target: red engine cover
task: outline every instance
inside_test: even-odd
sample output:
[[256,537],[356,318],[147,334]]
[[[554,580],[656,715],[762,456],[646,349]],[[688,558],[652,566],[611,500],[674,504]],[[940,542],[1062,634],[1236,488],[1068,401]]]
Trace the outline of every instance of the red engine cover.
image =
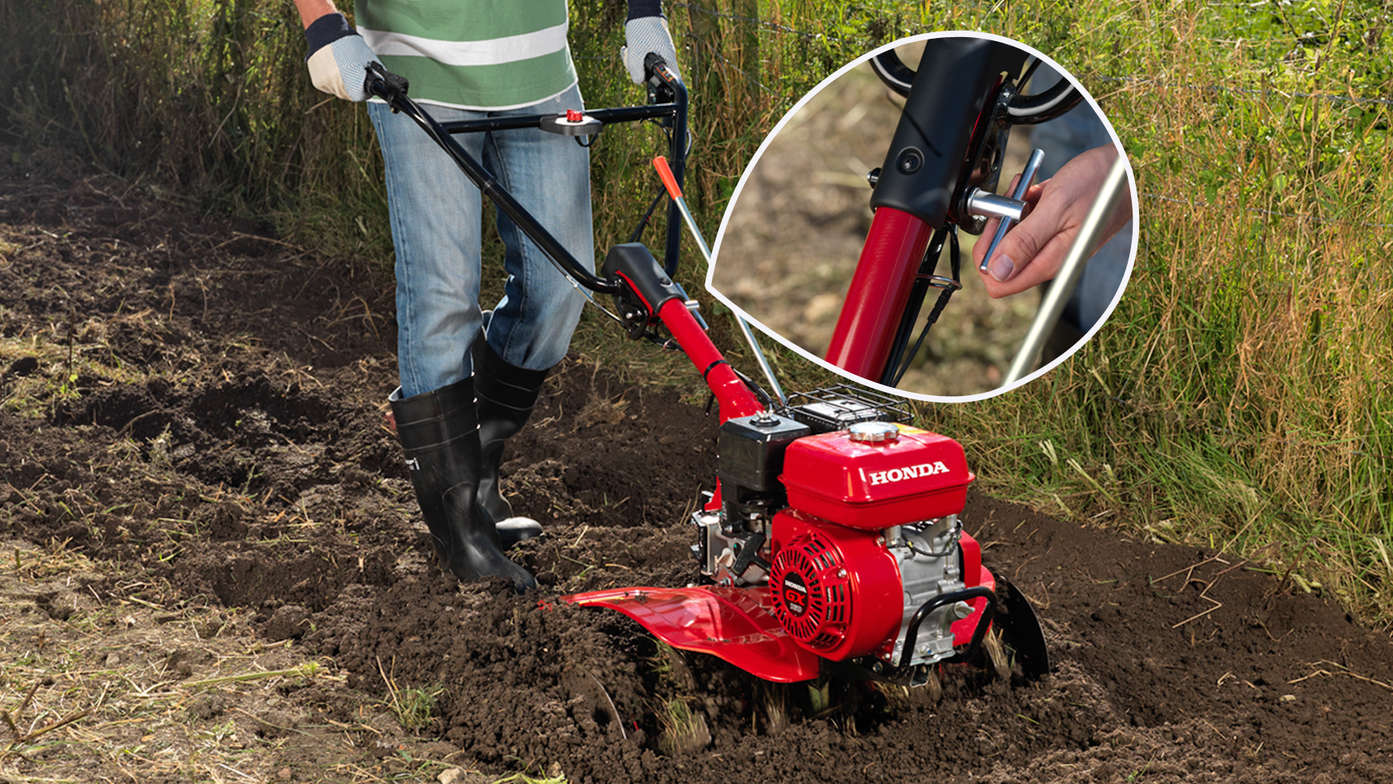
[[846,526],[875,530],[912,522],[933,519],[963,511],[967,487],[976,477],[968,470],[962,446],[948,437],[901,425],[898,439],[879,443],[854,442],[846,430],[799,438],[786,448],[781,480],[787,490],[790,505],[797,510]]
[[799,644],[827,659],[840,660],[869,653],[898,632],[903,612],[903,596],[898,565],[877,534],[814,521],[794,512],[782,511],[773,520],[772,562],[769,583],[772,611],[784,630]]

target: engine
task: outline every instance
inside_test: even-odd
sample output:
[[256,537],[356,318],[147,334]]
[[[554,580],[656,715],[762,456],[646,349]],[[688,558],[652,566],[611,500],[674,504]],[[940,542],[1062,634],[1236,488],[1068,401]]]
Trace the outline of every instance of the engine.
[[972,476],[960,444],[946,437],[886,420],[884,410],[858,400],[832,398],[725,422],[718,438],[718,476],[721,482],[722,506],[693,515],[701,535],[696,549],[705,576],[722,586],[767,585],[769,608],[786,634],[801,646],[828,660],[858,662],[878,672],[905,671],[948,658],[974,639],[994,581],[981,565],[980,546],[962,530],[959,517]]

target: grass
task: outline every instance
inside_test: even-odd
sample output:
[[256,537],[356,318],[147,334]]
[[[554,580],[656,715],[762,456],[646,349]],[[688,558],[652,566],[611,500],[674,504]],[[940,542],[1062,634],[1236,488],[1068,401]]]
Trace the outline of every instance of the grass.
[[403,729],[412,732],[421,732],[434,721],[436,714],[436,700],[445,690],[440,686],[422,687],[416,686],[400,687],[382,666],[382,662],[378,661],[379,672],[388,692],[387,706]]
[[677,756],[698,752],[707,747],[712,739],[711,732],[704,714],[693,710],[683,698],[674,698],[666,701],[657,715],[661,729],[657,745],[666,755]]
[[[285,645],[268,645],[251,634],[246,620],[209,607],[161,605],[133,594],[98,592],[83,585],[124,585],[122,576],[58,544],[43,547],[7,542],[0,563],[0,590],[7,598],[0,613],[0,646],[12,654],[0,661],[0,775],[11,781],[88,780],[94,768],[122,771],[132,779],[226,780],[227,770],[268,772],[285,740],[256,730],[277,715],[266,708],[311,679],[344,680],[315,661],[298,660]],[[137,592],[159,599],[158,587],[140,583]],[[328,729],[316,743],[332,740],[334,730]]]
[[[953,28],[989,30],[1026,41],[1066,64],[1097,97],[1132,158],[1141,195],[1140,245],[1135,274],[1120,307],[1098,338],[1063,367],[1024,390],[971,406],[920,406],[922,422],[963,440],[988,491],[1092,523],[1225,550],[1307,575],[1368,623],[1393,627],[1393,304],[1393,148],[1389,135],[1393,68],[1393,19],[1377,2],[1171,3],[1089,0],[1068,4],[829,2],[822,0],[697,0],[668,6],[694,96],[695,167],[686,191],[710,235],[750,153],[786,107],[825,75],[863,50],[911,32]],[[0,129],[23,145],[62,145],[96,164],[205,206],[260,215],[288,241],[335,256],[389,257],[380,165],[361,108],[320,100],[303,76],[301,45],[289,4],[260,0],[215,4],[167,0],[93,5],[71,1],[44,5],[8,4],[0,13],[5,28],[33,31],[0,56],[10,78]],[[597,228],[604,247],[626,233],[653,186],[646,159],[659,145],[655,130],[643,127],[608,131],[595,152]],[[573,2],[573,44],[588,101],[597,106],[638,100],[616,66],[622,3]],[[612,327],[589,315],[575,341],[578,350],[633,378],[692,383],[685,359],[616,340]],[[784,355],[774,361],[798,386],[822,378]],[[708,313],[737,362],[745,356],[719,314]],[[701,272],[689,263],[682,280],[694,291]]]
[[1383,556],[1393,533],[1393,483],[1388,482],[1393,439],[1393,271],[1389,259],[1389,105],[1343,100],[1350,95],[1388,95],[1386,11],[1305,4],[1292,15],[1279,8],[1267,23],[1220,5],[1193,9],[1175,18],[1181,37],[1157,50],[1157,40],[1141,39],[1121,52],[1151,83],[1117,80],[1103,102],[1131,155],[1142,195],[1141,248],[1132,282],[1117,313],[1092,345],[1064,367],[1019,393],[970,407],[923,408],[930,421],[970,443],[988,488],[1039,506],[1132,529],[1168,531],[1167,537],[1260,558],[1311,575],[1362,617],[1387,627],[1393,619],[1392,571]]

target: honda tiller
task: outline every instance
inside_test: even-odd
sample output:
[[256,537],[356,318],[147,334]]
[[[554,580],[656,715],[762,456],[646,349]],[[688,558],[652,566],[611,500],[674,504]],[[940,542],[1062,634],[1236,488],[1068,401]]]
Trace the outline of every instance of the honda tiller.
[[[912,684],[926,681],[940,662],[980,660],[994,624],[1026,678],[1048,671],[1043,635],[1025,597],[982,564],[980,544],[964,531],[959,517],[972,479],[962,447],[950,438],[905,425],[909,414],[896,400],[840,386],[785,398],[761,357],[776,398],[732,368],[709,339],[694,306],[673,278],[683,217],[695,228],[679,192],[686,150],[686,89],[657,56],[648,56],[649,105],[441,124],[408,97],[405,81],[373,65],[367,80],[368,90],[417,122],[467,174],[573,281],[591,291],[613,295],[629,334],[679,346],[705,380],[719,406],[717,483],[693,518],[701,584],[682,588],[634,587],[569,595],[564,602],[617,609],[675,648],[709,653],[770,682],[810,681],[836,668]],[[666,268],[639,242],[620,244],[609,251],[599,276],[588,271],[509,195],[451,136],[456,133],[538,127],[592,141],[607,123],[654,118],[668,132],[673,167],[657,161],[671,200]],[[672,340],[657,336],[664,327]]]

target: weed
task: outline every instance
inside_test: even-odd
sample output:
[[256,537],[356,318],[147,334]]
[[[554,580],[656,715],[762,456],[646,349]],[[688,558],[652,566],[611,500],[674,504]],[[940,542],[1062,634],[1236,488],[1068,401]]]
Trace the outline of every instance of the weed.
[[659,747],[665,754],[678,755],[698,751],[704,748],[710,743],[712,738],[707,720],[703,713],[692,710],[684,699],[675,698],[665,702],[658,714],[661,731],[658,742]]
[[391,706],[394,714],[403,728],[409,731],[418,732],[429,726],[435,716],[436,700],[443,691],[441,686],[427,688],[419,687],[410,687],[394,692]]
[[403,728],[412,732],[418,732],[426,728],[435,719],[436,700],[444,691],[443,687],[400,687],[384,668],[379,659],[378,664],[379,673],[388,691],[388,698],[386,704]]

